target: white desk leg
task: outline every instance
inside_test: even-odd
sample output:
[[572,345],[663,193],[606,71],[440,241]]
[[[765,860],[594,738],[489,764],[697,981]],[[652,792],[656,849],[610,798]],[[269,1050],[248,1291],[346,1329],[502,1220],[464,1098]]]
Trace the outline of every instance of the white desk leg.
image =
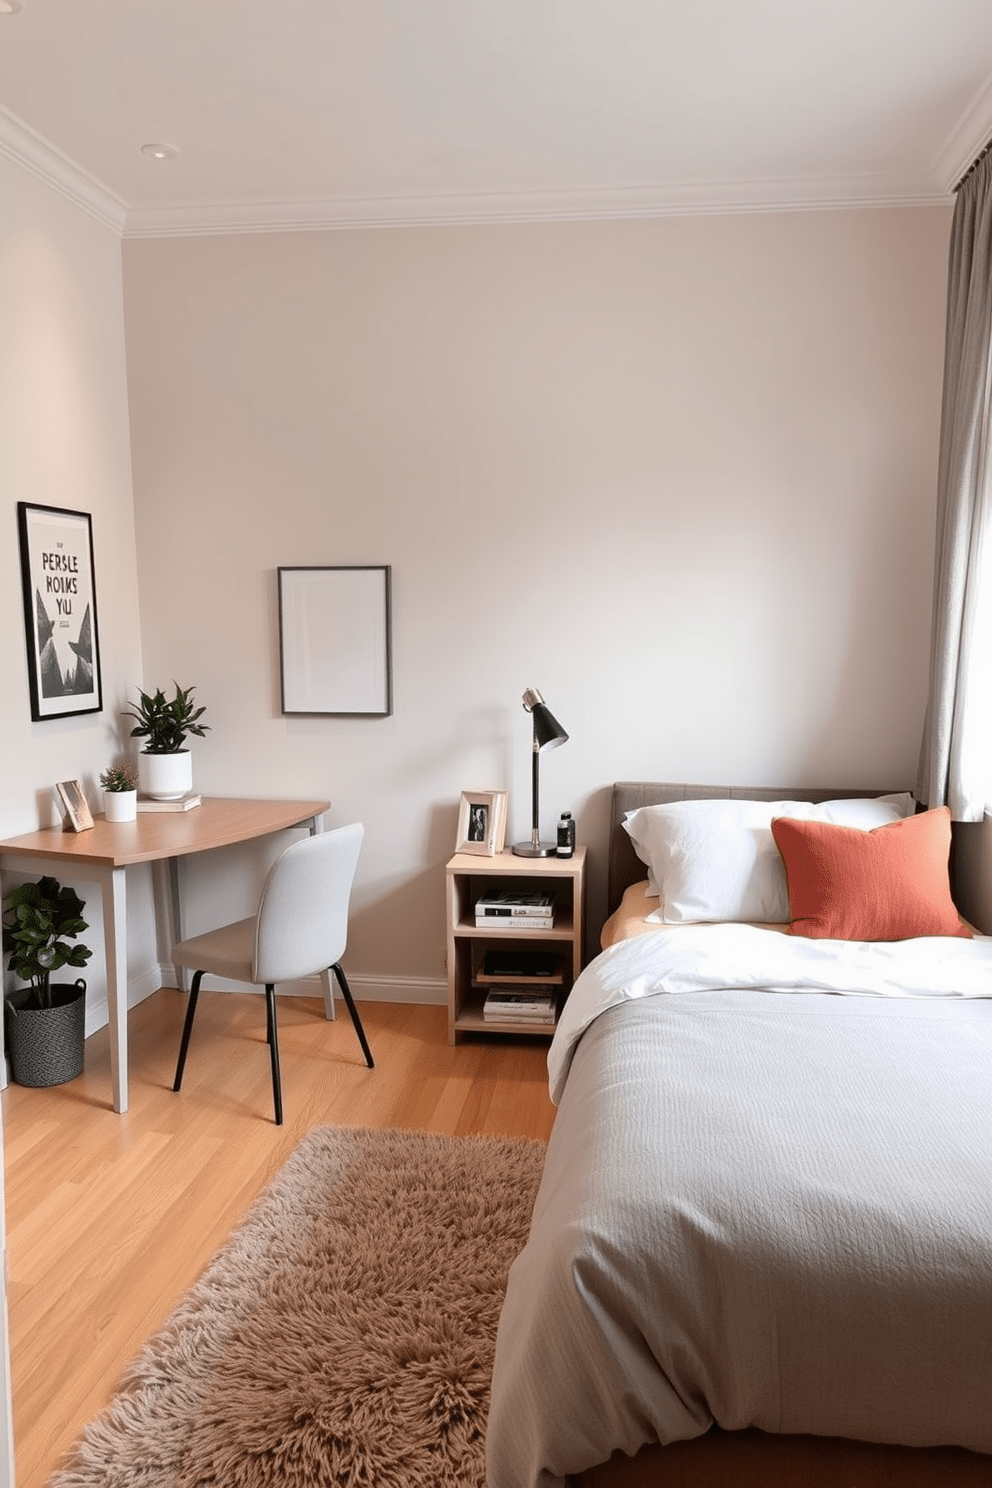
[[[336,1008],[334,998],[334,979],[330,970],[326,969],[320,975],[326,1018],[331,1021],[336,1021]],[[323,816],[319,815],[310,819],[310,836],[320,834],[324,831]]]
[[323,994],[326,1019],[336,1021],[336,1010],[333,989],[333,973],[328,969],[320,973],[320,978]]
[[[172,946],[186,938],[183,908],[183,862],[181,858],[173,857],[168,860],[168,891],[170,930],[171,935],[170,948],[170,956]],[[180,991],[188,992],[190,983],[189,974],[185,968],[178,967],[174,969],[177,986]]]
[[103,907],[113,1109],[120,1114],[126,1111],[128,1103],[127,1032],[127,971],[125,871],[122,866],[104,870],[100,880]]

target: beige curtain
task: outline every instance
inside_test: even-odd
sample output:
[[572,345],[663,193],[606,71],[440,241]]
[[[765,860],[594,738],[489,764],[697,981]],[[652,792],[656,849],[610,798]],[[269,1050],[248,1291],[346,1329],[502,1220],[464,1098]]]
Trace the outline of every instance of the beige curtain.
[[992,501],[990,459],[992,376],[992,156],[989,152],[977,162],[958,190],[951,236],[939,473],[930,687],[917,785],[917,798],[928,806],[949,804],[954,820],[979,821],[992,794]]

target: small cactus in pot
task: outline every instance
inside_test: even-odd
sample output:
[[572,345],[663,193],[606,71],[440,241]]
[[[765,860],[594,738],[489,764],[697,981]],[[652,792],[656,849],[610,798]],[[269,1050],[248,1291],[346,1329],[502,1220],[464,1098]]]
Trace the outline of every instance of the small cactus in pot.
[[101,773],[100,782],[104,792],[104,807],[106,820],[113,822],[135,821],[137,813],[137,772],[128,762],[122,762],[109,767]]
[[137,773],[131,765],[126,762],[112,766],[102,772],[100,778],[100,783],[105,792],[118,793],[137,791]]

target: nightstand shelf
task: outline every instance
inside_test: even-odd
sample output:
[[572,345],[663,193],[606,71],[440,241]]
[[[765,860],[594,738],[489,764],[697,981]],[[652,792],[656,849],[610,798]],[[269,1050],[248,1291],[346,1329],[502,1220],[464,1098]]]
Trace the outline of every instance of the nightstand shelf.
[[[556,990],[559,1011],[582,967],[585,899],[585,847],[579,847],[571,859],[519,857],[507,851],[492,857],[457,854],[446,865],[447,908],[448,1040],[455,1045],[465,1034],[506,1033],[551,1037],[554,1026],[521,1019],[496,1022],[482,1015],[487,992],[495,985],[519,991]],[[487,890],[517,888],[526,893],[545,888],[554,894],[554,926],[550,929],[501,929],[499,920],[483,926],[476,925],[475,902]],[[483,970],[486,954],[497,951],[530,952],[547,957],[549,952],[558,954],[553,972],[545,978],[487,977]]]

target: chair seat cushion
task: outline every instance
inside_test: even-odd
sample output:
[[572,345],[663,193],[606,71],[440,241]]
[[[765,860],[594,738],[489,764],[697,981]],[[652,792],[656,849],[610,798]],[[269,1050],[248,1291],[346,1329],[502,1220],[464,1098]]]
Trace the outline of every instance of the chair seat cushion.
[[246,919],[180,942],[173,947],[172,956],[173,964],[194,971],[198,970],[233,980],[254,983],[255,917]]

